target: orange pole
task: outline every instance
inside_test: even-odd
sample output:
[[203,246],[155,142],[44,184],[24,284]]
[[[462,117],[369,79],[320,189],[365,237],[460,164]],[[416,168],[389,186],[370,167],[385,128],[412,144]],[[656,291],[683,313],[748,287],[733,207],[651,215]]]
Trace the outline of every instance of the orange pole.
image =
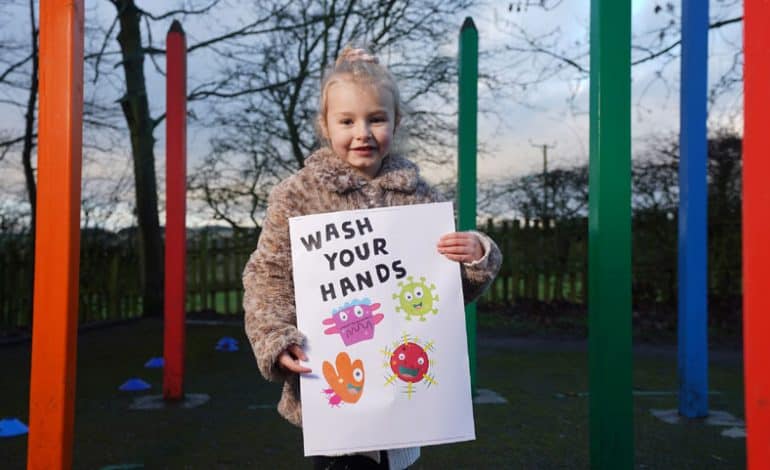
[[185,265],[186,243],[185,223],[186,207],[186,47],[185,34],[180,23],[175,20],[169,30],[166,45],[167,70],[166,83],[166,122],[167,126],[166,139],[166,220],[164,322],[164,363],[163,394],[166,401],[174,401],[183,399],[185,332]]
[[770,21],[770,0],[744,0],[744,130],[743,153],[743,261],[744,296],[743,320],[745,413],[747,429],[747,467],[751,470],[770,469],[770,375],[767,364],[770,353],[770,297],[767,292],[770,285],[770,188],[767,182],[770,172],[770,141],[767,134],[770,123],[770,31],[767,26]]
[[41,0],[40,5],[40,42],[38,150],[38,185],[33,322],[28,453],[28,469],[67,469],[72,465],[78,300],[82,126],[84,14],[83,0]]

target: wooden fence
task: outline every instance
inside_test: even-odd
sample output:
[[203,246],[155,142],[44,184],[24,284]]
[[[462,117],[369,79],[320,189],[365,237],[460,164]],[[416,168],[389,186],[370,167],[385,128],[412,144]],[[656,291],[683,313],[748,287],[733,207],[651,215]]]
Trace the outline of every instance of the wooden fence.
[[[587,302],[587,222],[584,218],[558,222],[518,221],[488,222],[481,228],[497,242],[503,253],[503,263],[499,276],[480,300],[482,304],[511,305],[523,302],[568,303],[581,306]],[[141,283],[136,232],[118,234],[84,232],[81,241],[80,296],[80,319],[82,323],[138,317],[142,314]],[[188,235],[187,280],[186,308],[188,312],[204,311],[238,315],[242,310],[241,274],[248,257],[256,246],[258,235],[255,231],[236,233],[220,230],[191,230]],[[670,310],[676,303],[676,221],[659,216],[635,217],[633,236],[633,291],[635,308],[648,309],[663,306]],[[29,327],[31,310],[32,258],[28,243],[20,239],[0,240],[0,331]],[[709,260],[709,293],[715,299],[740,298],[740,226],[720,220],[718,225],[710,225]]]
[[482,297],[481,302],[510,305],[522,300],[528,301],[585,303],[587,295],[586,275],[587,265],[586,261],[585,222],[580,220],[563,222],[559,224],[536,221],[504,221],[496,225],[491,220],[481,229],[495,240],[503,254],[503,263],[499,274],[491,287]]

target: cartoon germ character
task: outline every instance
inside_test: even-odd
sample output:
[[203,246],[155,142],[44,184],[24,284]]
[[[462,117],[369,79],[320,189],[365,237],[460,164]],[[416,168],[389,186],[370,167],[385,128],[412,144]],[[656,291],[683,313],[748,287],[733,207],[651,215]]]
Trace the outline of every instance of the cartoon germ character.
[[339,333],[345,345],[348,346],[365,340],[372,339],[374,334],[374,326],[380,322],[385,316],[381,313],[374,313],[380,306],[379,302],[372,304],[368,298],[360,300],[353,300],[334,310],[331,317],[325,319],[321,322],[325,325],[334,325],[323,332],[326,334],[335,334]]
[[388,360],[383,365],[391,370],[393,374],[385,374],[385,385],[395,385],[397,379],[405,383],[404,392],[410,400],[415,391],[415,383],[425,383],[426,387],[437,384],[435,376],[429,372],[430,366],[435,365],[434,361],[429,359],[428,352],[433,350],[433,342],[431,341],[421,344],[419,338],[414,338],[404,333],[399,341],[394,342],[391,348],[386,347],[381,351]]
[[331,406],[338,406],[343,402],[354,404],[362,397],[365,378],[363,362],[359,359],[352,361],[347,353],[343,352],[336,355],[336,368],[328,361],[323,361],[323,374],[330,388],[322,390]]
[[399,282],[398,285],[402,289],[399,293],[393,294],[393,298],[399,301],[400,306],[396,306],[396,311],[404,311],[406,314],[406,319],[410,321],[412,317],[417,317],[421,321],[426,321],[426,316],[430,313],[437,314],[439,310],[433,306],[439,300],[438,295],[431,292],[437,288],[434,284],[426,285],[426,277],[421,277],[419,282],[415,282],[413,276],[407,276],[407,282]]

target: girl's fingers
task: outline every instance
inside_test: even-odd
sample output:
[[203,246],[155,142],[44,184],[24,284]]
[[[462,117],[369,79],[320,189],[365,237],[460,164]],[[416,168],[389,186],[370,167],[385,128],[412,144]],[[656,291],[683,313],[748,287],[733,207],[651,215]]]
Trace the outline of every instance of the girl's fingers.
[[467,255],[460,255],[446,254],[445,252],[444,256],[450,260],[460,262],[469,261],[470,256],[469,258]]
[[471,243],[467,242],[464,242],[460,243],[442,243],[436,246],[440,249],[446,249],[460,247],[471,247],[472,245]]
[[300,374],[313,372],[312,370],[300,364],[298,359],[304,360],[308,360],[301,348],[297,345],[292,345],[279,355],[278,363],[284,368],[292,372]]
[[292,372],[300,374],[313,372],[312,370],[299,364],[299,362],[295,360],[290,358],[288,354],[287,354],[280,359],[279,358],[279,362],[282,367]]
[[483,257],[483,247],[475,234],[463,232],[453,232],[442,236],[437,244],[437,248],[439,252],[452,261],[473,262]]
[[453,246],[449,247],[445,247],[438,250],[443,254],[469,254],[473,253],[473,249],[471,247],[463,246]]
[[295,344],[296,345],[290,345],[288,349],[293,356],[294,357],[299,359],[303,361],[307,361],[307,358],[304,352],[300,346]]
[[440,247],[463,246],[472,246],[476,241],[472,239],[448,239],[446,240],[440,240],[437,246]]
[[476,237],[475,235],[467,233],[459,232],[449,233],[441,236],[439,240],[439,244],[455,243],[469,240]]

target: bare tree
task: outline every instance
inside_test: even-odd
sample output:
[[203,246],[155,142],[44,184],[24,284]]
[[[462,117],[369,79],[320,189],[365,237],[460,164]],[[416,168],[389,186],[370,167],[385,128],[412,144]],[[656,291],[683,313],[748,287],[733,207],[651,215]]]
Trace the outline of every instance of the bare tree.
[[[33,152],[36,146],[36,120],[38,84],[38,27],[34,1],[29,0],[27,4],[29,27],[26,40],[12,40],[3,45],[3,53],[0,59],[3,68],[0,72],[0,85],[9,89],[2,101],[9,106],[23,112],[23,130],[0,137],[0,160],[4,159],[8,153],[20,145],[21,149],[20,154],[27,199],[29,206],[30,234],[34,234],[36,201],[36,178],[33,160]],[[26,100],[22,101],[11,97],[22,95],[21,90],[26,94]],[[34,243],[34,235],[31,242]]]
[[[508,52],[514,54],[516,63],[529,65],[526,67],[519,67],[511,78],[513,86],[520,90],[533,90],[551,79],[561,79],[570,84],[573,92],[569,102],[574,106],[576,97],[589,77],[589,39],[588,24],[582,35],[576,37],[567,35],[561,25],[542,31],[535,32],[531,26],[519,20],[518,14],[529,9],[542,9],[556,12],[565,2],[553,0],[524,2],[527,8],[517,7],[523,2],[510,2],[509,7],[510,14],[501,24],[501,28],[509,34],[510,40],[506,47]],[[648,82],[640,84],[641,90],[634,104],[644,112],[644,100],[649,90],[658,85],[668,90],[675,89],[676,85],[670,78],[675,75],[681,52],[681,14],[675,1],[656,1],[650,7],[658,20],[656,25],[648,30],[635,32],[632,38],[632,66],[651,65],[654,70]],[[739,92],[742,81],[743,52],[741,44],[731,42],[729,38],[719,34],[717,43],[732,52],[731,64],[722,70],[720,76],[715,79],[709,92],[710,105],[714,105],[721,97]],[[711,2],[710,33],[714,35],[727,28],[742,23],[741,0],[717,0]]]
[[[133,160],[135,212],[139,230],[140,248],[140,261],[142,265],[143,307],[145,315],[158,315],[162,312],[163,300],[163,253],[162,236],[159,218],[159,205],[154,147],[156,127],[164,121],[165,113],[152,114],[145,72],[145,58],[149,59],[156,72],[165,74],[155,57],[165,55],[165,50],[157,45],[153,35],[155,23],[167,27],[172,18],[213,15],[222,2],[218,0],[184,2],[184,6],[155,13],[141,7],[133,0],[108,0],[115,7],[115,15],[107,28],[101,28],[101,41],[84,57],[93,69],[93,81],[97,82],[102,77],[114,75],[110,67],[121,66],[123,73],[120,81],[125,86],[119,101],[130,136],[131,156]],[[188,45],[188,53],[214,47],[226,40],[234,41],[238,38],[260,33],[260,24],[267,22],[265,18],[280,13],[280,5],[270,9],[261,9],[262,16],[245,25]],[[199,87],[188,97],[194,100],[209,97],[209,92]],[[110,110],[104,105],[98,105],[96,101],[89,109],[92,113],[110,114]],[[109,45],[114,34],[119,48]]]
[[[634,159],[632,171],[633,195],[632,203],[635,212],[651,212],[667,215],[672,218],[676,216],[679,203],[679,173],[680,152],[678,138],[674,133],[667,135],[663,134],[648,138],[644,150]],[[715,224],[724,221],[733,222],[740,219],[741,193],[741,156],[742,138],[730,130],[720,129],[712,133],[708,140],[708,158],[707,163],[709,219]]]
[[646,139],[645,149],[632,160],[632,208],[635,213],[654,213],[670,217],[676,216],[679,200],[678,184],[679,150],[676,134],[659,135]]
[[469,0],[378,1],[330,0],[321,1],[304,0],[291,3],[265,25],[266,34],[251,41],[228,43],[220,81],[206,83],[201,89],[218,98],[211,101],[209,127],[217,130],[211,141],[212,151],[195,173],[190,186],[197,198],[206,202],[214,217],[236,227],[257,223],[271,187],[279,180],[303,165],[305,157],[320,144],[313,124],[318,106],[319,83],[324,69],[333,62],[343,47],[350,44],[368,47],[385,62],[398,80],[407,109],[399,139],[408,149],[411,156],[427,162],[442,164],[454,153],[455,138],[456,59],[451,47],[456,42],[461,12],[474,3]]
[[[487,214],[507,214],[516,218],[544,220],[563,220],[586,216],[588,208],[588,167],[583,165],[566,168],[559,168],[548,171],[544,180],[542,174],[536,173],[524,175],[515,178],[510,182],[493,182],[483,187],[479,198],[481,210]],[[544,207],[544,196],[548,194],[546,205]]]

